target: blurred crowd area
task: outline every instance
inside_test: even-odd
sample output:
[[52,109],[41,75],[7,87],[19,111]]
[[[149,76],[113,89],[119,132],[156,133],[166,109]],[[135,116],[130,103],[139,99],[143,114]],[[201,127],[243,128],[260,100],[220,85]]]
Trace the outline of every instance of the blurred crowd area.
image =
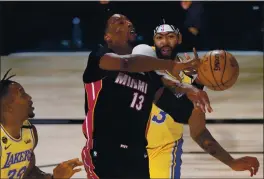
[[183,44],[180,51],[190,51],[194,45],[199,50],[219,49],[234,50],[263,50],[263,2],[236,2],[176,1],[131,1],[127,2],[113,1],[103,3],[98,1],[90,2],[13,2],[1,2],[0,11],[1,15],[0,22],[1,46],[0,50],[2,55],[7,55],[14,52],[59,51],[89,51],[94,46],[99,43],[103,43],[103,37],[106,21],[112,14],[119,13],[126,15],[132,21],[136,28],[139,43],[152,44],[153,31],[157,25],[161,24],[164,18],[166,23],[172,24],[180,29],[183,36]]

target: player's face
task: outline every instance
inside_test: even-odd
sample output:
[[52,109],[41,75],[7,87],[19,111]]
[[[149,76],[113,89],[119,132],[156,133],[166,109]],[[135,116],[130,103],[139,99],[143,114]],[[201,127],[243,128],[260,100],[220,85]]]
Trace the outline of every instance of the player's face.
[[29,118],[33,118],[35,115],[33,111],[34,111],[34,109],[32,99],[30,95],[26,93],[23,87],[18,83],[12,83],[9,88],[13,97],[12,104],[11,103],[12,110],[16,113],[17,113],[22,116],[25,116],[25,120]]
[[176,47],[178,43],[178,38],[176,34],[172,32],[163,32],[156,34],[154,37],[154,43],[156,50],[157,55],[159,58],[168,59],[174,59],[176,54]]
[[120,44],[134,42],[136,39],[137,34],[136,33],[133,25],[131,21],[124,16],[123,15],[115,14],[108,20],[108,35],[113,44]]

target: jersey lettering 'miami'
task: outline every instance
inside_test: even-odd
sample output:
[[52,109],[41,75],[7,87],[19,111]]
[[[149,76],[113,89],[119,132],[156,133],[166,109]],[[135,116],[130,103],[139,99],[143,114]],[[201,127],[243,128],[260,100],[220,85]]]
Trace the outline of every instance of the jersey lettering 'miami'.
[[135,89],[144,93],[145,95],[147,92],[148,85],[147,83],[137,79],[134,79],[128,75],[120,72],[116,78],[115,83],[119,84]]

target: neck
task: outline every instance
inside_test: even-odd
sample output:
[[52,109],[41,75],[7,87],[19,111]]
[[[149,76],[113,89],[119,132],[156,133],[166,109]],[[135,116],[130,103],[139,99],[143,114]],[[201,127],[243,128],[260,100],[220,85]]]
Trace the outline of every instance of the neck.
[[20,134],[20,130],[23,125],[23,121],[25,120],[18,120],[18,118],[12,117],[8,116],[10,117],[3,117],[3,119],[1,121],[2,125],[4,128],[8,133],[10,135],[14,138],[19,139],[21,137]]
[[112,49],[114,52],[120,55],[122,55],[131,54],[133,49],[129,44],[122,45],[118,45],[108,44],[108,48]]

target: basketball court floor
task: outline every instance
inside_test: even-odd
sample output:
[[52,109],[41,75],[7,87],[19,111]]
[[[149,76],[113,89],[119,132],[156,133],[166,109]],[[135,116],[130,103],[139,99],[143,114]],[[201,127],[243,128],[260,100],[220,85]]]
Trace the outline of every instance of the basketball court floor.
[[[37,165],[40,166],[43,171],[52,172],[54,165],[62,161],[77,157],[81,157],[81,150],[85,143],[81,128],[81,125],[44,125],[40,124],[36,125],[39,135],[39,142],[36,149]],[[263,178],[263,126],[258,124],[252,124],[248,125],[244,124],[239,124],[235,125],[229,124],[209,124],[208,128],[216,139],[226,150],[231,152],[233,157],[236,158],[246,156],[253,156],[258,158],[260,162],[260,168],[258,174],[253,178]],[[250,178],[249,171],[241,172],[235,172],[209,155],[203,152],[196,143],[191,140],[189,133],[188,126],[185,126],[183,150],[184,152],[182,156],[182,178]],[[85,171],[83,170],[74,176],[74,178],[85,178]]]
[[[82,81],[82,74],[87,62],[87,54],[60,54],[31,54],[27,53],[25,54],[17,54],[6,57],[1,57],[1,77],[8,68],[13,68],[12,72],[18,75],[14,79],[22,84],[27,92],[32,96],[35,108],[36,120],[43,119],[49,120],[56,119],[84,119],[84,91]],[[209,95],[214,112],[206,116],[210,119],[223,119],[228,120],[237,118],[247,120],[263,119],[263,53],[251,53],[237,52],[235,54],[240,66],[240,75],[236,85],[227,91],[217,92],[207,90]],[[85,143],[82,131],[81,124],[36,124],[39,136],[39,142],[35,152],[37,165],[44,171],[49,172],[60,162],[66,160],[77,157],[81,157],[81,150]],[[253,178],[263,178],[263,124],[220,124],[207,124],[208,128],[219,143],[236,158],[244,156],[254,156],[258,158],[260,162],[260,168],[258,174]],[[249,172],[235,172],[209,155],[203,152],[195,142],[190,138],[188,126],[185,126],[182,162],[182,178],[250,178]],[[74,178],[85,178],[85,170],[75,175]]]

